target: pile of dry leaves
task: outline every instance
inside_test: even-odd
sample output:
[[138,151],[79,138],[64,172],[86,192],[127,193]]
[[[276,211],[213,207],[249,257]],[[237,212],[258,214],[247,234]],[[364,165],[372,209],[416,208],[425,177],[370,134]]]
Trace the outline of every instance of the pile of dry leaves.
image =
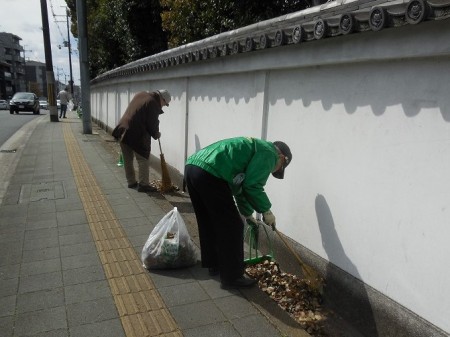
[[171,186],[166,186],[164,187],[162,180],[152,180],[149,185],[156,188],[159,192],[163,193],[179,191],[179,187],[173,184],[169,185]]
[[257,279],[259,287],[273,299],[277,302],[279,306],[291,315],[307,332],[313,336],[319,337],[326,336],[322,324],[326,318],[324,310],[322,310],[321,305],[322,300],[321,295],[317,290],[311,287],[308,280],[299,278],[295,275],[287,273],[281,271],[278,264],[272,261],[265,261],[258,264],[247,266],[246,273],[250,276]]

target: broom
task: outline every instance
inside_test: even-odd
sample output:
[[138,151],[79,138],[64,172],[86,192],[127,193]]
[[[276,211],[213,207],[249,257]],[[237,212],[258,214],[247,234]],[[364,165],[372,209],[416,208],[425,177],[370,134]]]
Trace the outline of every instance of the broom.
[[158,137],[158,140],[160,151],[161,172],[162,176],[161,186],[160,188],[161,192],[166,192],[171,190],[172,188],[172,184],[167,165],[165,161],[164,155],[162,151],[160,139]]
[[278,235],[283,242],[290,251],[296,258],[302,270],[302,271],[310,282],[310,287],[322,294],[323,294],[323,280],[315,270],[304,262],[300,257],[289,244],[287,241],[274,226],[273,229]]

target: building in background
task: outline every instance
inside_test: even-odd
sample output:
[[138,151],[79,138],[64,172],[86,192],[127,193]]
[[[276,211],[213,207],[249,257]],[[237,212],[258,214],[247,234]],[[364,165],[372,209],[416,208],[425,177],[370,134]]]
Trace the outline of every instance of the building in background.
[[12,92],[12,80],[11,69],[11,65],[3,61],[0,61],[0,99],[4,99],[5,100],[9,98],[10,94],[8,94]]
[[10,33],[0,32],[0,87],[2,98],[9,99],[15,92],[22,91],[26,91],[25,74],[25,60],[22,56],[23,48],[20,44],[21,38],[18,36]]
[[46,64],[41,62],[35,61],[27,61],[25,68],[26,72],[25,76],[26,82],[26,91],[34,92],[37,96],[48,98],[47,91],[46,66]]
[[[20,45],[21,37],[10,33],[0,32],[0,99],[9,99],[13,96],[15,92],[24,91],[34,92],[39,97],[48,99],[46,68],[46,64],[41,62],[30,60],[25,60],[24,53],[24,47]],[[56,94],[61,90],[69,85],[69,77],[63,72],[61,68],[55,67],[56,71],[55,86]],[[76,106],[81,96],[80,91],[80,87],[73,85],[73,93],[74,103]]]

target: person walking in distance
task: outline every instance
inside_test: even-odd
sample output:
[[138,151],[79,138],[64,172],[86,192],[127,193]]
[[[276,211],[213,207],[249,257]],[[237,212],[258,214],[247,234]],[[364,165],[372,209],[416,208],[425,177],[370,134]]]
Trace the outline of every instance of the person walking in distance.
[[[161,134],[159,130],[159,115],[163,113],[162,106],[168,106],[171,99],[170,93],[166,90],[159,90],[155,92],[149,92],[145,91],[137,93],[130,102],[124,114],[115,128],[112,133],[113,137],[120,141],[120,145],[123,157],[126,178],[129,188],[138,188],[138,192],[154,192],[158,190],[154,187],[149,185],[149,159],[151,148],[151,138],[156,140],[160,138]],[[138,182],[136,179],[134,167],[134,157],[136,158],[138,166]]]
[[58,93],[58,97],[60,100],[60,114],[59,118],[66,118],[67,107],[71,97],[70,93],[68,91],[68,87],[66,87]]
[[271,210],[271,202],[263,189],[270,174],[279,179],[284,179],[284,171],[293,158],[288,146],[280,141],[271,142],[259,139],[247,137],[238,137],[219,141],[204,148],[190,156],[187,160],[185,168],[185,180],[197,220],[200,242],[202,267],[208,268],[210,275],[220,274],[222,288],[232,288],[249,287],[255,284],[256,280],[249,278],[244,275],[245,268],[243,246],[244,227],[243,216],[248,222],[257,223],[253,215],[254,211],[262,213],[264,223],[275,228],[275,217]]

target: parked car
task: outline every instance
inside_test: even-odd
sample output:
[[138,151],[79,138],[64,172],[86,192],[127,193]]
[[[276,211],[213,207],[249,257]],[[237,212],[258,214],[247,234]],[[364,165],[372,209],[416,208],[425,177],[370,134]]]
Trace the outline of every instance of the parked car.
[[8,102],[5,100],[0,100],[0,110],[8,110],[9,106]]
[[21,111],[30,111],[34,114],[39,114],[40,112],[39,100],[38,96],[33,93],[27,92],[16,92],[12,98],[9,103],[10,114],[16,113],[17,114]]
[[40,108],[43,109],[47,110],[48,108],[48,104],[47,100],[40,100],[39,103]]

